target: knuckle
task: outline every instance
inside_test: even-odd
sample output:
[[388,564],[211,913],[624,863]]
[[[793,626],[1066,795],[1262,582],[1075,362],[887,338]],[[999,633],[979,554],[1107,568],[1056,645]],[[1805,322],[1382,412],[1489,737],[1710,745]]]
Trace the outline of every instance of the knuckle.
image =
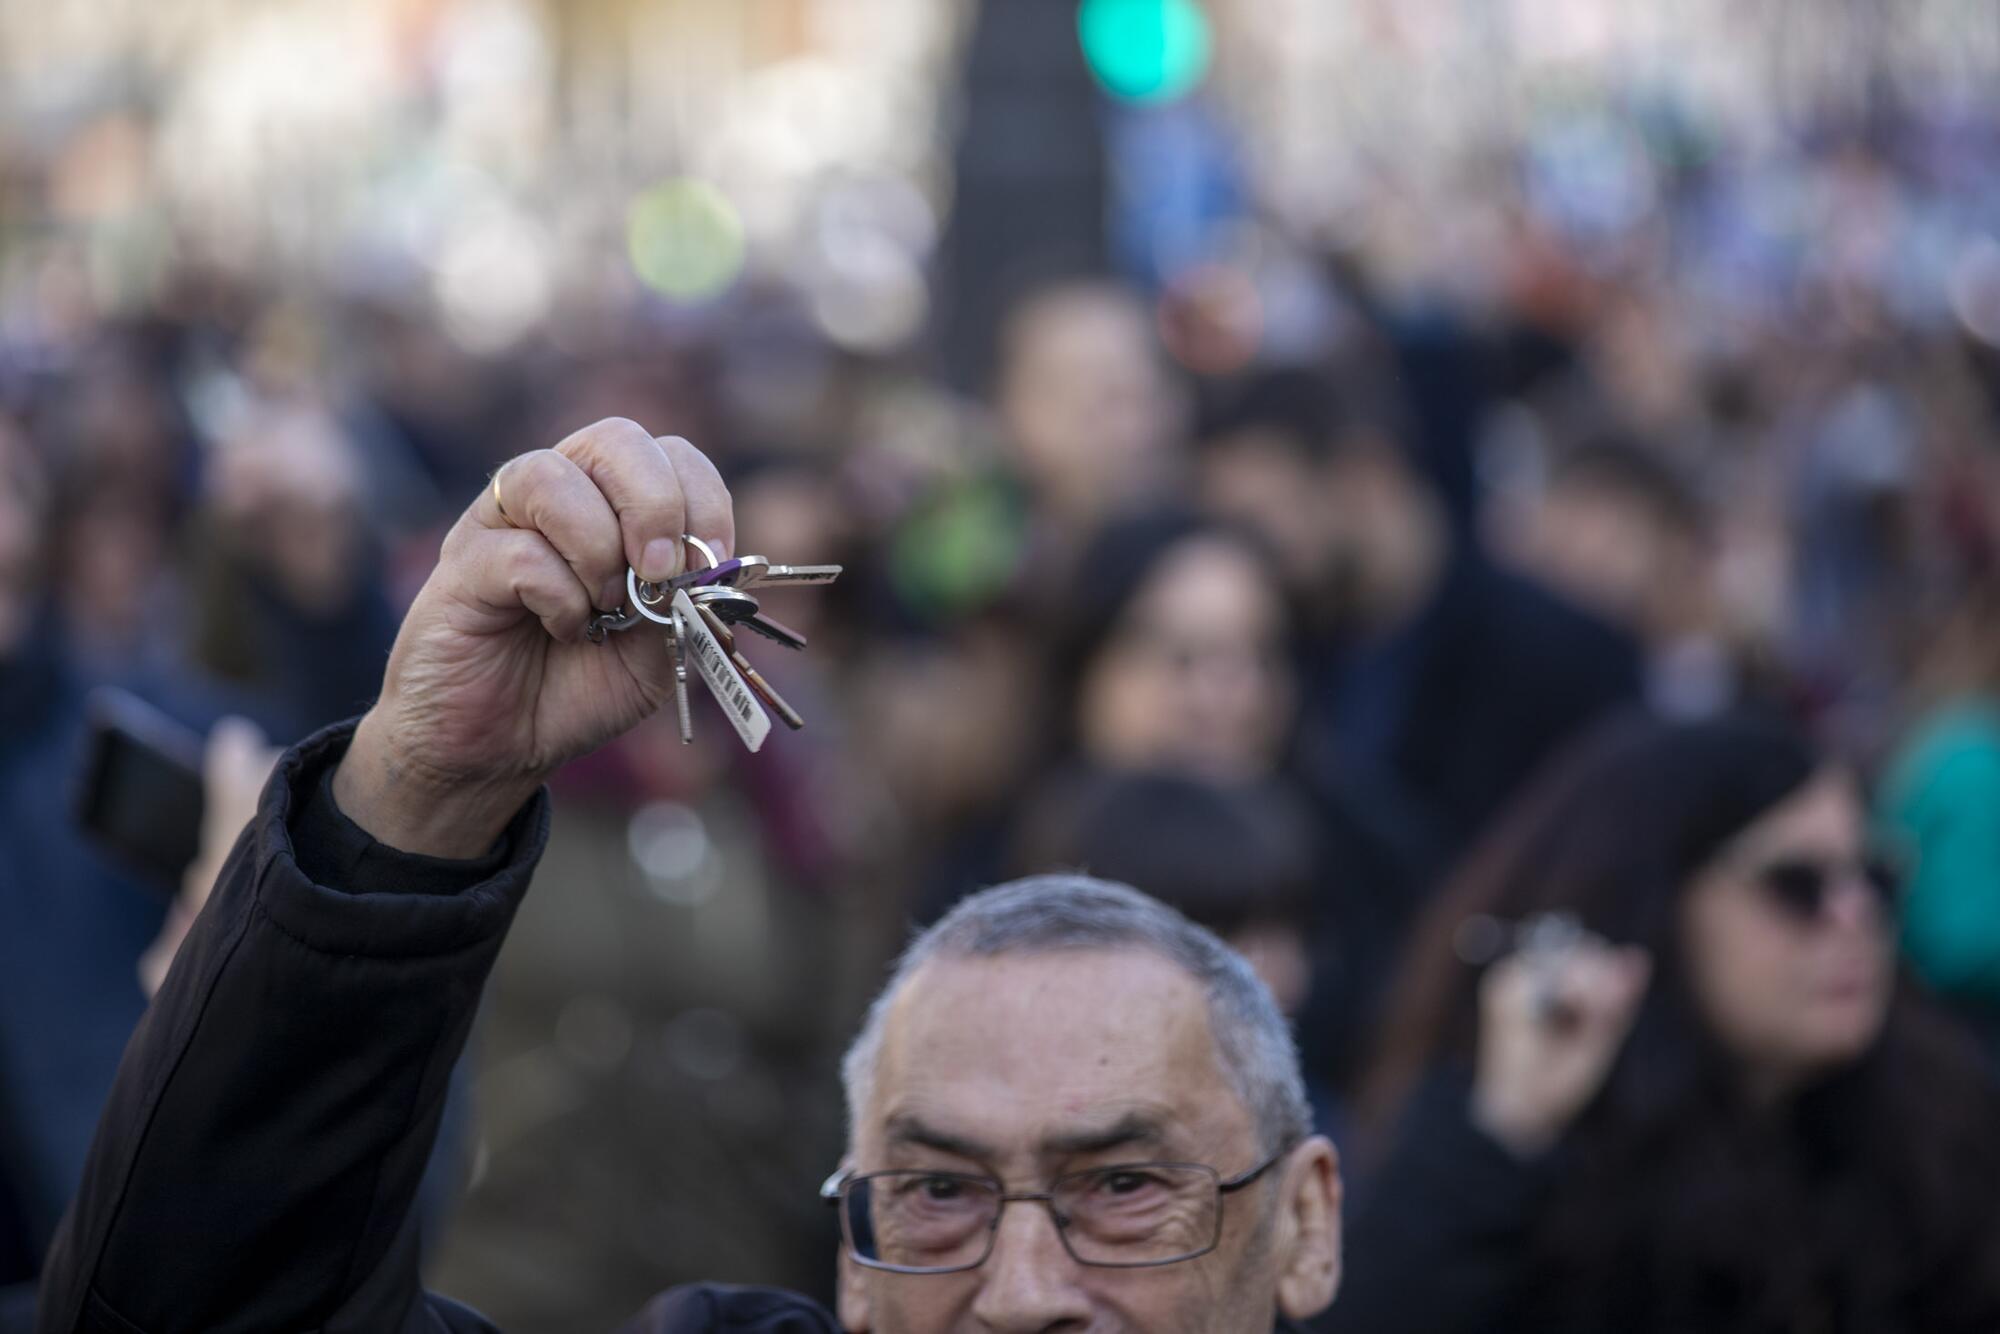
[[524,504],[530,494],[538,492],[558,483],[562,474],[571,465],[553,449],[540,449],[518,456],[507,467],[506,483],[511,487],[518,487]]
[[556,446],[556,450],[571,457],[585,456],[601,458],[629,450],[641,440],[650,447],[653,440],[651,433],[629,418],[614,416],[601,419],[578,430]]
[[588,430],[615,439],[642,439],[648,441],[653,439],[652,434],[635,421],[624,416],[612,416],[601,419]]
[[469,511],[452,524],[439,543],[438,558],[441,563],[450,563],[462,558],[471,534],[478,528]]
[[498,566],[509,584],[516,588],[538,587],[543,583],[546,569],[542,553],[536,544],[528,541],[508,542],[497,557]]
[[718,488],[723,488],[722,475],[714,460],[684,437],[674,435],[659,437],[659,443],[678,469],[690,469],[704,481]]

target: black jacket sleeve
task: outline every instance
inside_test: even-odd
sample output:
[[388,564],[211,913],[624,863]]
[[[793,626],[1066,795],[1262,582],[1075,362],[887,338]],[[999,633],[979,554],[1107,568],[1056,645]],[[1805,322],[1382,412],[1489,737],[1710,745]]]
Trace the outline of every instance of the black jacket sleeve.
[[1530,1162],[1517,1158],[1478,1129],[1469,1119],[1467,1080],[1441,1072],[1428,1079],[1408,1104],[1388,1156],[1370,1179],[1347,1227],[1342,1284],[1334,1306],[1312,1326],[1320,1334],[1491,1334],[1517,1329],[1518,1305],[1527,1294],[1526,1249],[1532,1223],[1556,1166],[1547,1159]]
[[45,1274],[37,1328],[42,1334],[270,1331],[482,1331],[491,1327],[461,1306],[424,1297],[418,1279],[411,1204],[437,1129],[450,1070],[464,1043],[487,975],[547,837],[547,797],[538,795],[513,821],[502,843],[484,862],[454,863],[404,855],[374,843],[337,812],[326,779],[352,735],[348,724],[318,734],[287,754],[126,1054],[97,1131],[80,1191],[61,1229]]

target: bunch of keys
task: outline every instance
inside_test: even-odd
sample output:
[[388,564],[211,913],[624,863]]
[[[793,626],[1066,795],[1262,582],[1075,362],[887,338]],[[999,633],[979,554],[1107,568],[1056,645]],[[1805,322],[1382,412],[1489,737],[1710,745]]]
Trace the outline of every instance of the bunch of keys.
[[737,648],[737,630],[746,629],[794,650],[806,648],[805,637],[762,612],[752,588],[831,584],[843,570],[839,565],[789,566],[755,555],[719,560],[712,548],[696,536],[684,535],[684,541],[707,565],[660,584],[640,579],[635,570],[627,570],[627,608],[595,617],[586,631],[591,642],[603,643],[608,633],[627,631],[648,622],[665,626],[673,668],[678,728],[684,745],[694,740],[687,668],[690,659],[748,749],[758,751],[772,727],[759,699],[795,731],[805,723]]

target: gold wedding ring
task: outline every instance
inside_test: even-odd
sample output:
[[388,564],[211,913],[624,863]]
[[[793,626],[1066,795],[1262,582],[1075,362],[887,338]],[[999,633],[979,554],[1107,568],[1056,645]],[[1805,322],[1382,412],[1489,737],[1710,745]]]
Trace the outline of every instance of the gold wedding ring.
[[508,514],[502,496],[500,483],[506,464],[502,464],[500,468],[495,471],[491,478],[491,493],[500,518],[507,527],[518,527]]

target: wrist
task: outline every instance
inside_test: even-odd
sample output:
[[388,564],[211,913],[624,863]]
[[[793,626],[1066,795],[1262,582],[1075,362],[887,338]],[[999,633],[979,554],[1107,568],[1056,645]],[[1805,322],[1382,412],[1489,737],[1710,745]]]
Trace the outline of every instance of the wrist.
[[480,779],[444,773],[400,751],[393,743],[388,726],[374,709],[362,719],[333,777],[332,792],[338,809],[373,839],[397,851],[453,860],[471,860],[487,853],[540,784],[534,778]]
[[1525,1159],[1537,1157],[1551,1149],[1559,1138],[1563,1127],[1557,1118],[1514,1099],[1501,1096],[1479,1084],[1474,1085],[1468,1109],[1470,1120],[1476,1128],[1516,1157]]

